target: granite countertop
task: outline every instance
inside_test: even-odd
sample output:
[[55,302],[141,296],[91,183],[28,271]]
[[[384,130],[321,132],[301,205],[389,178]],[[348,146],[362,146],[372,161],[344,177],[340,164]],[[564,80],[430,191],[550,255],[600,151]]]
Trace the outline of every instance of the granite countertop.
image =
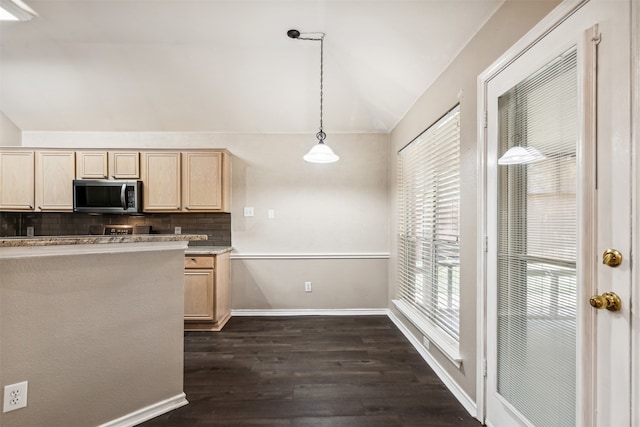
[[161,242],[184,241],[207,240],[207,235],[193,234],[134,234],[130,235],[86,235],[64,236],[43,236],[27,237],[23,236],[11,237],[0,237],[0,248],[7,247],[36,247],[49,246],[72,245],[106,244],[121,243],[146,243]]
[[185,255],[219,255],[227,252],[231,252],[234,248],[230,246],[212,246],[198,245],[196,246],[189,246],[185,251]]

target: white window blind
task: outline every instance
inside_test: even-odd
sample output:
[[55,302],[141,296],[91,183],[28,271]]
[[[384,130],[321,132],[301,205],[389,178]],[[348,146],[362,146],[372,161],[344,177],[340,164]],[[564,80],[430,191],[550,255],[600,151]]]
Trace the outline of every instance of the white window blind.
[[454,343],[456,354],[459,335],[459,213],[460,187],[460,138],[459,119],[460,107],[456,107],[435,123],[399,152],[398,159],[398,186],[399,202],[398,223],[399,237],[398,260],[398,282],[396,306],[430,339],[437,344],[441,342]]
[[498,101],[500,128],[500,155],[513,146],[534,147],[545,156],[544,160],[530,164],[499,166],[498,216],[497,301],[498,312],[497,355],[498,393],[534,426],[575,426],[576,398],[576,321],[577,299],[576,272],[577,220],[577,91],[576,52],[573,48],[502,95]]

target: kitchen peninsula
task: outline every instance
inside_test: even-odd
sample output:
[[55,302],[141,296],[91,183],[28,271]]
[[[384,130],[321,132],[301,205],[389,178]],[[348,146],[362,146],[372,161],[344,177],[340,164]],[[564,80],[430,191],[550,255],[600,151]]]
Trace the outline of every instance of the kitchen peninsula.
[[188,241],[205,240],[205,235],[181,235],[154,234],[148,235],[31,237],[27,238],[0,238],[0,382],[5,385],[28,381],[28,407],[0,414],[0,424],[6,427],[32,425],[88,425],[119,426],[132,425],[187,404],[183,388],[183,365],[184,259]]

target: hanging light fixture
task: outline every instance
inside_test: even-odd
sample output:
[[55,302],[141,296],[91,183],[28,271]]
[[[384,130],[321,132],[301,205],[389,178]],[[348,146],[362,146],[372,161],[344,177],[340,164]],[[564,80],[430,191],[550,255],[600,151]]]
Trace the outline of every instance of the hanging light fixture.
[[498,159],[498,165],[506,165],[529,164],[534,163],[546,159],[546,157],[538,150],[534,147],[530,146],[526,147],[518,146],[514,146],[509,149],[503,156]]
[[[329,163],[336,162],[339,158],[324,141],[326,137],[326,134],[323,129],[323,42],[325,35],[324,33],[300,33],[298,30],[292,29],[287,32],[287,36],[293,39],[304,40],[320,41],[320,124],[319,131],[316,135],[318,142],[303,158],[305,161],[313,163]],[[314,34],[317,36],[305,37],[301,37],[301,35],[306,35],[309,34]]]

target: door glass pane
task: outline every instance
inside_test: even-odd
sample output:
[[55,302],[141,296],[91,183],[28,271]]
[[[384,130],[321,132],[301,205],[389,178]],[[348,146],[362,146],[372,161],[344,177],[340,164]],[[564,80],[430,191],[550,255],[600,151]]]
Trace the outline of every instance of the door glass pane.
[[577,95],[576,50],[572,49],[503,94],[498,101],[500,128],[500,156],[512,147],[521,147],[537,155],[499,167],[498,218],[498,312],[497,351],[498,393],[513,411],[536,427],[559,426],[575,426],[576,404],[576,269],[577,207],[576,203]]

